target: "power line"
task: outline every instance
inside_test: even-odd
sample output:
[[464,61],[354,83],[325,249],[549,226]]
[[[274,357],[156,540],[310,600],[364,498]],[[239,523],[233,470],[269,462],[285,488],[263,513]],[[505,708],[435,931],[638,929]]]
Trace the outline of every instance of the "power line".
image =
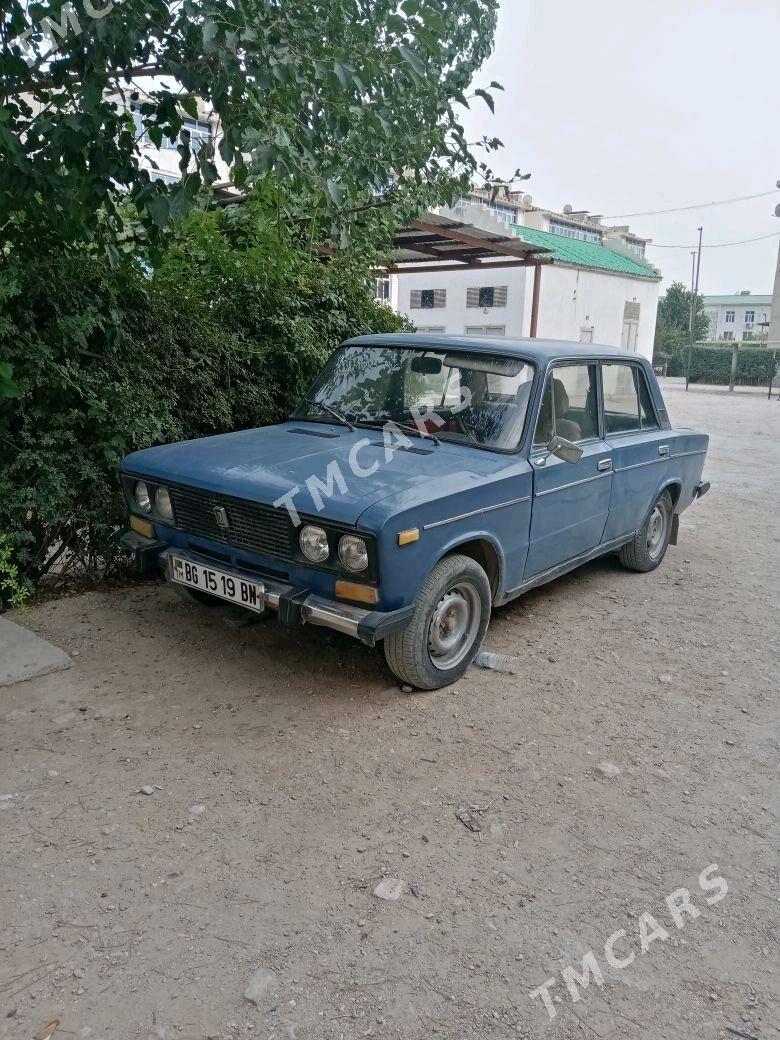
[[[730,242],[711,244],[703,244],[702,248],[706,249],[711,248],[723,248],[745,244],[768,239],[780,236],[780,232],[777,232],[748,239]],[[648,248],[673,249],[681,249],[692,250],[697,248],[696,245],[677,245],[655,244],[657,243],[648,243]]]
[[601,219],[619,219],[644,216],[658,215],[692,210],[723,205],[765,197],[776,194],[777,189],[773,190],[746,196],[682,206],[656,210],[615,215],[605,215]]

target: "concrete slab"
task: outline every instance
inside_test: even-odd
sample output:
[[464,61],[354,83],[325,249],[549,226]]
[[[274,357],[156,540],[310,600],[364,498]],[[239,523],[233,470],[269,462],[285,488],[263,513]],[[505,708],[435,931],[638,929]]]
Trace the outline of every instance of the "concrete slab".
[[8,620],[0,618],[0,687],[6,686],[69,668],[72,662],[66,653],[27,629]]

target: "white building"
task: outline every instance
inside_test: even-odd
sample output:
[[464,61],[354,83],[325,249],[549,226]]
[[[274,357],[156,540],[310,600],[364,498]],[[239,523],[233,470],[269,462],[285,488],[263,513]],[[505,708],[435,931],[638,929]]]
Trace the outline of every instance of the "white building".
[[704,307],[709,323],[708,340],[736,341],[767,340],[772,312],[772,295],[754,295],[747,289],[732,295],[712,295],[703,297]]
[[[556,214],[507,195],[492,201],[476,192],[442,215],[504,235],[513,233],[529,244],[549,249],[552,261],[540,268],[537,336],[617,346],[651,357],[661,274],[642,259],[645,241],[624,228],[607,228],[581,212]],[[480,268],[451,269],[393,273],[378,283],[378,291],[396,310],[410,318],[421,332],[517,337],[530,336],[534,270],[527,267],[504,268],[488,261]]]
[[[136,129],[138,144],[141,155],[141,166],[149,171],[152,179],[172,184],[181,180],[181,172],[179,168],[180,156],[177,150],[180,141],[163,137],[161,146],[157,147],[144,129],[140,111],[140,103],[133,102],[130,106]],[[227,181],[229,176],[229,168],[220,155],[218,147],[220,132],[219,120],[208,107],[199,101],[197,119],[182,113],[182,129],[190,134],[190,150],[196,155],[204,144],[214,145],[212,160],[218,171],[218,183]]]

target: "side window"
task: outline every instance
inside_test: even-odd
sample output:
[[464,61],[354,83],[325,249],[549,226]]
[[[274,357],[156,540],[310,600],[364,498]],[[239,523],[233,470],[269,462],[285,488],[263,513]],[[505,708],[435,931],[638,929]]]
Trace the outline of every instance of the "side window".
[[622,364],[604,364],[602,366],[605,428],[606,435],[640,429],[640,420],[639,405],[634,374],[634,366]]
[[548,376],[534,436],[534,445],[546,445],[555,434],[573,441],[578,441],[597,436],[598,430],[596,380],[596,366],[592,364],[557,365]]
[[635,378],[637,383],[640,409],[641,429],[658,429],[658,423],[652,401],[646,377],[644,372],[637,368],[635,371]]

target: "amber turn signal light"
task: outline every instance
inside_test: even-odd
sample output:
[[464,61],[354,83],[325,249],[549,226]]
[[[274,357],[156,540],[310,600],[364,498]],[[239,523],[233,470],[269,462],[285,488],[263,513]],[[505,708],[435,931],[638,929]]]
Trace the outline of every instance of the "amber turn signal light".
[[130,515],[130,525],[131,529],[144,536],[150,538],[154,538],[154,528],[151,523],[135,515]]
[[335,593],[338,598],[346,599],[363,603],[370,605],[375,605],[378,601],[378,590],[373,587],[362,584],[338,580],[335,584]]
[[419,540],[420,536],[419,528],[415,528],[404,531],[398,533],[397,540],[399,546],[403,546],[415,542]]

